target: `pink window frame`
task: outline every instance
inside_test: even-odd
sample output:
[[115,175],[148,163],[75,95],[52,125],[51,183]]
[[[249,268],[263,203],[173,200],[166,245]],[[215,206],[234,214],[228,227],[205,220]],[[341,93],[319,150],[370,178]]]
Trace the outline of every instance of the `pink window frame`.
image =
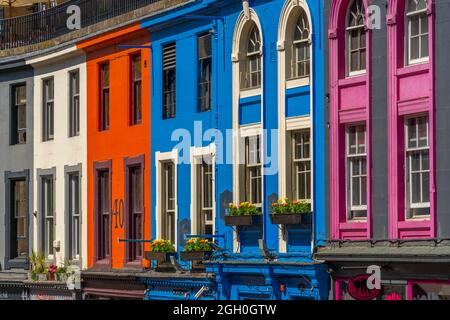
[[[429,56],[428,62],[406,66],[405,49],[405,5],[407,0],[391,0],[388,7],[387,16],[388,50],[388,176],[388,186],[389,239],[407,239],[432,238],[436,236],[436,228],[435,157],[435,119],[434,96],[434,18],[433,11],[434,5],[433,0],[428,0],[428,10],[429,36],[428,40]],[[405,220],[405,204],[404,161],[404,117],[427,113],[429,120],[430,158],[430,218],[426,220]],[[428,95],[411,99],[399,100],[400,90],[408,90],[412,92],[414,88],[402,87],[400,80],[420,75],[425,76],[423,86],[430,88]],[[414,86],[420,87],[421,83]]]
[[[329,43],[330,115],[330,177],[331,239],[346,239],[359,240],[370,239],[372,231],[371,194],[371,149],[371,117],[370,113],[371,97],[371,31],[366,25],[366,72],[356,76],[347,76],[346,49],[346,19],[349,6],[353,0],[332,0],[330,15]],[[357,123],[364,123],[366,127],[367,177],[367,218],[365,222],[347,222],[347,203],[345,187],[346,181],[345,160],[345,126]],[[341,104],[343,90],[358,86],[363,87],[363,95],[360,99],[362,102],[360,106],[349,108]],[[362,0],[366,10],[366,24],[368,20],[367,11],[369,0]]]

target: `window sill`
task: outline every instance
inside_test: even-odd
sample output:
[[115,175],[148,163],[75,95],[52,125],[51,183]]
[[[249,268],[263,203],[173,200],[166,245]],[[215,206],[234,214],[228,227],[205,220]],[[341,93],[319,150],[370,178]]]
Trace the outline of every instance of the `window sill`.
[[420,64],[425,64],[429,63],[429,57],[425,57],[427,58],[416,59],[408,61],[408,64],[404,67],[414,66]]
[[142,258],[140,258],[140,259],[127,262],[126,264],[125,262],[125,266],[126,268],[135,269],[142,269]]
[[240,94],[240,98],[245,98],[254,96],[261,95],[261,89],[259,86],[258,88],[248,89],[241,89]]
[[428,221],[430,220],[430,216],[428,215],[429,216],[417,217],[406,218],[405,221],[406,222],[415,222]]
[[310,85],[310,78],[308,77],[304,77],[302,78],[298,78],[290,79],[286,81],[286,89],[290,89],[296,87],[305,86]]
[[353,71],[348,73],[347,78],[350,78],[359,76],[364,75],[366,74],[366,70],[361,70],[359,71]]

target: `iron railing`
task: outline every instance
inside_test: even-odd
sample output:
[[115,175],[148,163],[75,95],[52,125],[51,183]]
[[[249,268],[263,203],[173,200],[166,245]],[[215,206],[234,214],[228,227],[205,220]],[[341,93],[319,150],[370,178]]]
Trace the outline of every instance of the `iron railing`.
[[75,5],[80,8],[80,24],[82,28],[95,24],[163,0],[69,0],[69,1],[43,11],[23,16],[6,19],[0,19],[0,50],[10,49],[34,44],[52,39],[69,33],[75,30],[68,29],[67,20],[73,13],[67,13],[68,6]]

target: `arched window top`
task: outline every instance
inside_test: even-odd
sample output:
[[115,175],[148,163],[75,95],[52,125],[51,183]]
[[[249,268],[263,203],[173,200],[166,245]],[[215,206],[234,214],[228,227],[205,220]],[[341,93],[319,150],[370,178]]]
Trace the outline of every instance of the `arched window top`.
[[347,20],[347,28],[356,28],[363,27],[364,25],[365,15],[364,17],[365,11],[364,5],[362,1],[363,0],[354,0],[349,10]]
[[427,8],[427,0],[409,0],[407,6],[406,13],[409,14],[413,14],[425,11]]
[[247,55],[253,55],[259,53],[260,53],[261,47],[261,43],[259,30],[255,23],[253,25],[250,31],[248,39],[247,48]]
[[294,42],[305,40],[308,40],[309,38],[310,31],[308,18],[305,11],[303,10],[302,10],[297,20],[294,33]]

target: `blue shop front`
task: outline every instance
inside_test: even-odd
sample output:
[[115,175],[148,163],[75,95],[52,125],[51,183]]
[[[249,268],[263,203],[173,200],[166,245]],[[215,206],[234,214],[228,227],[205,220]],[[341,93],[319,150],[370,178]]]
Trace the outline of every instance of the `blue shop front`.
[[[187,4],[142,21],[141,27],[150,29],[152,47],[151,116],[152,190],[152,234],[155,239],[169,240],[176,250],[163,260],[153,259],[151,271],[140,279],[147,285],[146,299],[315,299],[328,299],[329,281],[326,266],[313,258],[314,248],[325,243],[324,157],[324,93],[322,1],[304,0],[269,1],[203,0]],[[185,252],[190,239],[208,239],[214,251],[195,257]],[[288,205],[293,208],[297,204],[309,209],[299,215],[275,216],[278,207]]]

